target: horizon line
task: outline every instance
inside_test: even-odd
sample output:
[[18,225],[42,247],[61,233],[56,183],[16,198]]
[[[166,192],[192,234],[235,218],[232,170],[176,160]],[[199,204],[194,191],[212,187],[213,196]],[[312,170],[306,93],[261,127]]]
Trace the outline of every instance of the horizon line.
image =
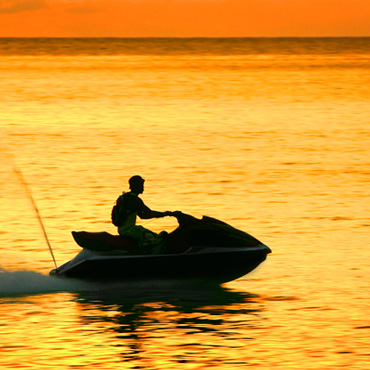
[[370,38],[370,34],[366,36],[0,36],[0,39],[264,39],[290,39],[294,38],[299,39],[324,39],[332,38],[330,39],[341,38]]

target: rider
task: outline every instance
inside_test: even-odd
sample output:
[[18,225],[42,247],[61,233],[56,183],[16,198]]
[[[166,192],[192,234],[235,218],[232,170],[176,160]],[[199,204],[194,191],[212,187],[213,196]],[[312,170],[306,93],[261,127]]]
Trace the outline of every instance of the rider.
[[159,234],[157,234],[139,225],[136,225],[136,219],[137,215],[142,219],[161,218],[167,216],[172,216],[174,212],[166,211],[164,212],[154,211],[147,207],[139,196],[144,190],[144,179],[140,176],[136,175],[129,179],[130,192],[124,192],[117,200],[112,212],[112,221],[118,228],[118,233],[122,236],[133,238],[137,241],[138,247],[137,253],[150,254],[160,253],[164,246],[164,238],[168,234],[164,231]]

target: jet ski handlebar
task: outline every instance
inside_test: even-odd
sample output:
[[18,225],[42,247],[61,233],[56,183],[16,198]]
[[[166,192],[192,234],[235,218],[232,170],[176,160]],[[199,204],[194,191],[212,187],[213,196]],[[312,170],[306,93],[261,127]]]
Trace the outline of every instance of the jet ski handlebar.
[[175,217],[177,220],[180,226],[186,224],[193,222],[199,221],[199,219],[195,218],[196,217],[184,213],[180,211],[173,211],[175,212],[170,212],[170,214],[168,215]]

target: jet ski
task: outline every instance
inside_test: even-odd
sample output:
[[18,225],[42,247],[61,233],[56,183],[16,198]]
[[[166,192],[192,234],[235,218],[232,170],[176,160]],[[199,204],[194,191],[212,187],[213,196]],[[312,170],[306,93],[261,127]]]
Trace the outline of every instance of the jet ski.
[[118,235],[113,235],[106,232],[72,232],[75,242],[84,249],[72,260],[51,271],[51,275],[92,280],[122,280],[126,281],[149,280],[179,280],[206,281],[220,284],[240,278],[253,270],[265,260],[267,255],[271,252],[270,248],[249,234],[214,218],[204,216],[200,219],[180,212],[175,213],[180,226],[172,232],[165,235],[164,247],[159,254],[138,254],[135,240]]

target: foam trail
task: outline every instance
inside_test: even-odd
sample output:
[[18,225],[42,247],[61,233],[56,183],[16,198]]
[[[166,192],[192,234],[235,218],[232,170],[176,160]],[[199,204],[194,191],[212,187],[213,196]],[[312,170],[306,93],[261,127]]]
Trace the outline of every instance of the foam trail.
[[71,280],[66,280],[32,271],[8,271],[0,268],[0,296],[25,295],[29,295],[46,293],[70,291],[80,291],[88,288],[88,284],[81,281]]
[[93,297],[118,297],[135,298],[140,297],[142,300],[142,295],[149,296],[159,289],[159,291],[172,291],[173,287],[171,283],[161,281],[155,282],[103,282],[91,282],[74,279],[62,278],[54,276],[42,274],[31,270],[13,271],[4,270],[0,266],[0,297],[24,296],[42,294],[68,292],[89,294]]

